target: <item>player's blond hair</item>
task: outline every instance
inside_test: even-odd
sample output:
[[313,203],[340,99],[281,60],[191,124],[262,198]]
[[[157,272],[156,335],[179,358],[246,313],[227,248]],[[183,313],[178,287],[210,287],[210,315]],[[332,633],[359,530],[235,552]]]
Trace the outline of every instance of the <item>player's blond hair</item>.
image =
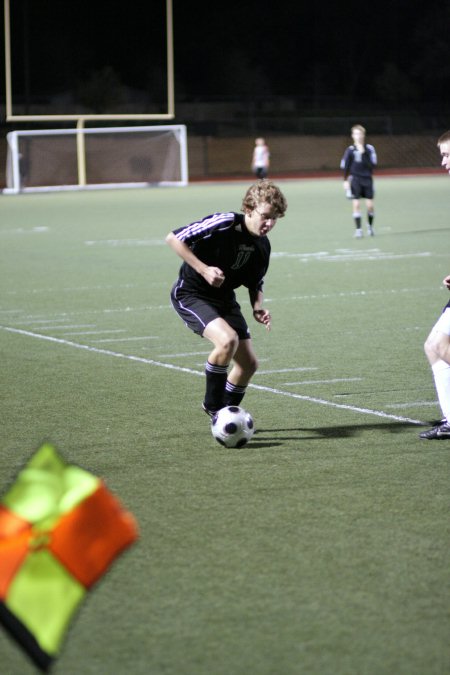
[[361,125],[357,124],[357,125],[352,126],[351,131],[352,133],[354,130],[358,130],[361,132],[365,135],[366,135],[366,129]]
[[250,212],[256,209],[261,203],[267,203],[271,205],[277,218],[283,217],[287,209],[287,201],[280,189],[274,183],[267,179],[262,179],[254,184],[247,190],[242,203],[242,212]]
[[437,146],[440,147],[442,144],[450,142],[450,130],[441,135],[437,142]]

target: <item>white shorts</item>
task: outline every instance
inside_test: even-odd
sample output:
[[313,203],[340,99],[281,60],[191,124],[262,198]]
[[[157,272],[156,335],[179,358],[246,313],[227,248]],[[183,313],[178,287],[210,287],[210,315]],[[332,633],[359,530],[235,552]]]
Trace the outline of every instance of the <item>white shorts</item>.
[[438,331],[450,336],[450,308],[447,306],[434,326],[432,331]]

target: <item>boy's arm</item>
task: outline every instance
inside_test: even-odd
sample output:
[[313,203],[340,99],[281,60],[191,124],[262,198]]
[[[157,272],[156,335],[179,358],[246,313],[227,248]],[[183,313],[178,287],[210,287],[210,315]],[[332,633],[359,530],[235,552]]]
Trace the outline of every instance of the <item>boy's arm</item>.
[[170,232],[165,239],[167,243],[175,252],[180,257],[191,267],[207,281],[209,285],[216,287],[220,287],[225,279],[223,272],[219,268],[209,266],[202,262],[185,243],[181,241],[175,236],[173,232]]

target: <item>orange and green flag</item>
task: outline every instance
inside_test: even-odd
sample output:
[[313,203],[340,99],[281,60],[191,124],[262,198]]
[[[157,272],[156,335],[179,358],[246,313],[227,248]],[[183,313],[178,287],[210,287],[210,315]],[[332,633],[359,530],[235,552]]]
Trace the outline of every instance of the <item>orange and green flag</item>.
[[67,464],[51,445],[45,444],[38,449],[18,475],[13,485],[0,501],[0,621],[42,671],[48,671],[58,654],[70,620],[88,591],[105,572],[119,554],[136,540],[138,535],[137,525],[134,518],[108,489],[101,479],[75,465]]

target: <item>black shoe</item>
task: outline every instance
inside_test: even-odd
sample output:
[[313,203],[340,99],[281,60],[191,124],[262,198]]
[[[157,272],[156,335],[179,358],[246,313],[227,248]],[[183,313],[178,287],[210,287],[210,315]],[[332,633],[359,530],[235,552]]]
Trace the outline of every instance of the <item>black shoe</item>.
[[438,439],[450,439],[450,424],[447,422],[445,422],[419,434],[419,438],[429,440]]
[[205,413],[210,417],[212,418],[216,413],[217,412],[216,410],[212,410],[207,408],[204,402],[202,404],[202,408]]

